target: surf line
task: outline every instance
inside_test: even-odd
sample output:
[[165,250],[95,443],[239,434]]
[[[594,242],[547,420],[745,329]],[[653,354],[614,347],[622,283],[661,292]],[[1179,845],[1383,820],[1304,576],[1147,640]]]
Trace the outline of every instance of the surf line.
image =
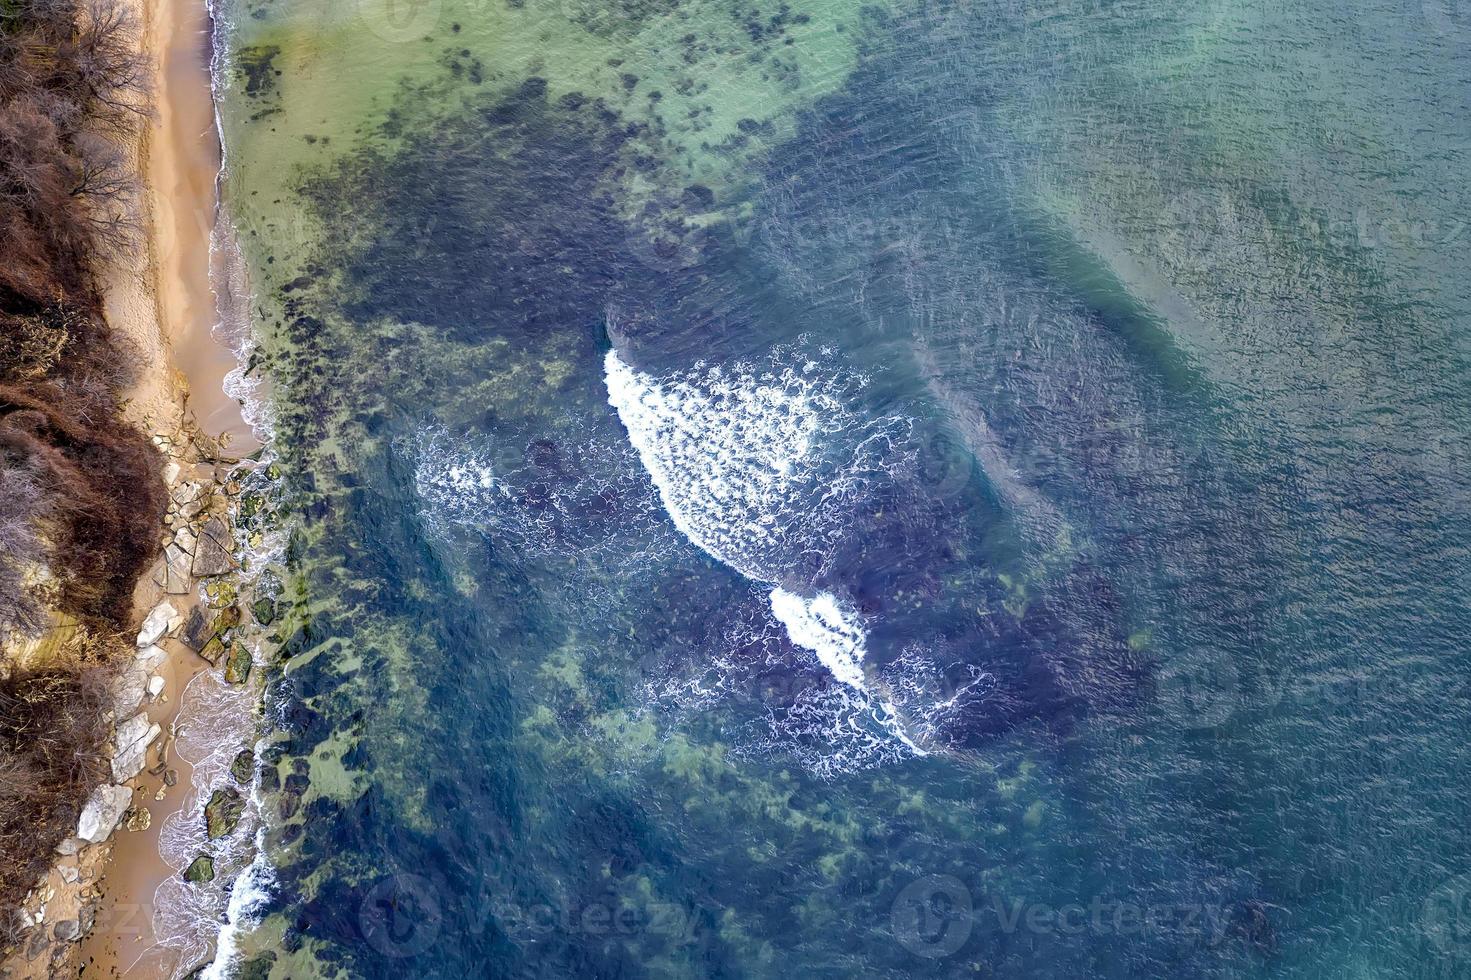
[[836,680],[853,689],[875,709],[875,719],[918,756],[929,754],[904,732],[895,705],[874,696],[867,684],[863,667],[867,635],[859,621],[828,591],[804,596],[783,586],[769,564],[804,516],[801,506],[828,475],[821,460],[820,436],[842,429],[841,420],[831,417],[842,408],[816,384],[794,371],[759,376],[711,369],[658,378],[633,369],[611,348],[604,363],[608,397],[674,525],[697,547],[745,577],[770,587],[771,611],[796,646],[809,651]]

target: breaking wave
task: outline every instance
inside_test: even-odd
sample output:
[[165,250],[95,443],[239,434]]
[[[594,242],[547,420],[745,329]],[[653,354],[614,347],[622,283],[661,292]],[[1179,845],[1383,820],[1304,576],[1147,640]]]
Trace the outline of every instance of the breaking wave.
[[[795,647],[808,651],[842,687],[799,692],[773,719],[773,730],[822,734],[821,742],[842,747],[838,755],[859,766],[925,753],[905,732],[894,707],[869,689],[864,667],[867,633],[858,613],[829,591],[813,588],[850,526],[848,518],[869,487],[887,477],[900,458],[904,419],[864,420],[847,408],[847,395],[864,382],[821,370],[818,362],[807,358],[800,367],[701,366],[659,377],[634,370],[612,349],[604,360],[608,395],[673,524],[696,546],[748,579],[769,586],[770,611]],[[811,760],[810,768],[822,772],[837,759],[828,751]],[[854,740],[868,746],[855,757]]]

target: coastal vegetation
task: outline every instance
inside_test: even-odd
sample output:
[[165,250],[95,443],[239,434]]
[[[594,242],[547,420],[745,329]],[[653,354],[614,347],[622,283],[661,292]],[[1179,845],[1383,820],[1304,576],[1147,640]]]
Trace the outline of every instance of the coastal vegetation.
[[[131,624],[133,587],[155,552],[156,532],[166,502],[157,455],[145,435],[124,423],[121,412],[138,366],[136,355],[110,329],[104,315],[100,272],[111,257],[138,242],[136,180],[125,145],[149,110],[148,70],[130,9],[115,0],[0,1],[0,654],[0,904],[14,909],[62,839],[74,831],[84,797],[105,771],[109,666]],[[36,640],[61,633],[65,642],[35,644]],[[32,654],[16,656],[29,643]]]

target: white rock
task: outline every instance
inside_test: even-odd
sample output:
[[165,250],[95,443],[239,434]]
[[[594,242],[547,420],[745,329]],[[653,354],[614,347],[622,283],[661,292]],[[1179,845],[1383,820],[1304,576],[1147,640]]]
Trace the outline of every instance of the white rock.
[[165,681],[163,677],[155,674],[148,678],[146,690],[149,696],[156,699],[163,691],[165,686]]
[[116,739],[117,748],[112,759],[113,776],[116,782],[121,783],[138,775],[144,767],[147,748],[161,733],[161,727],[156,724],[150,724],[145,714],[141,713],[118,725]]
[[69,884],[75,884],[79,879],[79,871],[77,867],[69,864],[62,864],[58,866],[58,872],[63,881]]
[[103,785],[94,790],[84,806],[79,820],[77,837],[92,843],[99,843],[109,838],[131,801],[131,791],[125,787],[114,785]]
[[167,485],[172,486],[177,481],[181,471],[179,464],[175,460],[170,460],[163,469],[163,477],[164,481]]
[[180,528],[175,532],[173,544],[191,557],[195,550],[197,542],[197,536],[192,528],[185,526]]
[[75,855],[83,847],[85,842],[76,837],[70,837],[63,840],[55,849],[56,853],[65,856]]
[[150,645],[139,650],[134,661],[138,667],[146,672],[150,672],[156,669],[166,658],[166,652],[160,647],[156,645]]
[[179,615],[171,603],[166,600],[161,602],[147,615],[136,641],[138,648],[147,647],[157,642],[171,629],[171,622],[179,620]]
[[187,551],[177,541],[165,548],[165,588],[170,595],[186,595],[190,590],[190,570],[193,542]]
[[143,698],[147,682],[147,671],[135,663],[113,681],[111,692],[113,696],[115,710],[120,714],[134,710]]

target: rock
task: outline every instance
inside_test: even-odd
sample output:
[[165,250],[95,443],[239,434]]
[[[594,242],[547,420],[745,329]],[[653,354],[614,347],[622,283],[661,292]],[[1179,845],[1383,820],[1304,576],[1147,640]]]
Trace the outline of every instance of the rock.
[[193,883],[203,883],[212,881],[215,875],[214,864],[212,857],[202,854],[194,859],[183,874],[184,880]]
[[130,803],[132,794],[125,786],[105,785],[95,789],[84,805],[79,821],[77,835],[80,839],[93,843],[99,843],[108,839]]
[[46,930],[42,928],[37,928],[33,932],[30,940],[26,947],[26,956],[28,961],[35,961],[49,946]]
[[73,942],[80,938],[81,930],[79,920],[73,919],[58,921],[53,928],[53,937],[59,941],[66,942]]
[[252,665],[252,658],[251,651],[242,643],[236,643],[231,649],[227,659],[224,674],[225,682],[232,684],[243,684],[248,680]]
[[158,724],[150,724],[145,714],[140,713],[117,726],[116,748],[112,761],[113,774],[115,782],[121,783],[138,775],[144,767],[147,748],[163,732]]
[[219,516],[213,516],[207,521],[202,530],[195,550],[192,571],[195,576],[204,577],[222,575],[234,568],[231,553],[234,549],[233,537],[226,523]]
[[252,749],[246,748],[237,754],[230,767],[230,774],[235,781],[243,785],[250,785],[254,768],[254,754]]
[[161,695],[165,687],[165,680],[161,675],[154,674],[149,677],[146,683],[146,690],[149,697],[156,699]]
[[238,595],[234,585],[229,579],[217,579],[205,584],[205,592],[207,603],[212,609],[222,609],[235,605]]
[[136,664],[145,671],[154,671],[166,658],[166,653],[162,648],[156,645],[151,645],[139,650],[135,660]]
[[226,648],[218,636],[209,641],[203,649],[199,651],[199,655],[213,665],[218,666],[226,651]]
[[252,606],[252,613],[256,622],[263,626],[271,626],[277,615],[277,603],[269,597],[262,597],[255,600]]
[[165,550],[165,588],[170,595],[186,595],[190,592],[191,555],[176,542],[167,546]]
[[124,828],[131,832],[139,832],[146,831],[151,825],[151,813],[146,807],[134,806],[126,814],[124,820]]
[[173,787],[178,783],[179,775],[178,770],[170,768],[165,771],[163,778],[164,786]]
[[163,469],[163,479],[166,485],[172,486],[178,480],[181,470],[179,465],[176,461],[170,460]]
[[65,864],[59,864],[57,868],[58,873],[64,882],[71,884],[77,883],[79,879],[79,870],[75,865]]
[[177,546],[183,551],[192,556],[197,546],[198,537],[192,528],[187,525],[178,529],[174,535],[173,544]]
[[136,663],[127,668],[112,682],[111,689],[115,711],[120,715],[134,710],[143,698],[146,688],[147,671]]
[[210,839],[216,839],[230,834],[237,826],[243,814],[245,802],[239,791],[232,787],[225,787],[214,791],[204,810],[207,834]]
[[75,855],[83,847],[85,842],[77,837],[69,837],[62,840],[55,849],[56,853],[60,855],[67,856]]
[[193,651],[199,652],[215,634],[210,624],[209,616],[203,608],[197,606],[190,610],[180,634],[180,640]]
[[170,602],[165,600],[152,609],[145,619],[136,642],[137,647],[145,648],[154,644],[171,630],[173,622],[178,619],[178,613]]
[[181,507],[200,499],[204,490],[203,485],[197,481],[186,481],[178,486],[174,491],[171,497],[173,503]]

